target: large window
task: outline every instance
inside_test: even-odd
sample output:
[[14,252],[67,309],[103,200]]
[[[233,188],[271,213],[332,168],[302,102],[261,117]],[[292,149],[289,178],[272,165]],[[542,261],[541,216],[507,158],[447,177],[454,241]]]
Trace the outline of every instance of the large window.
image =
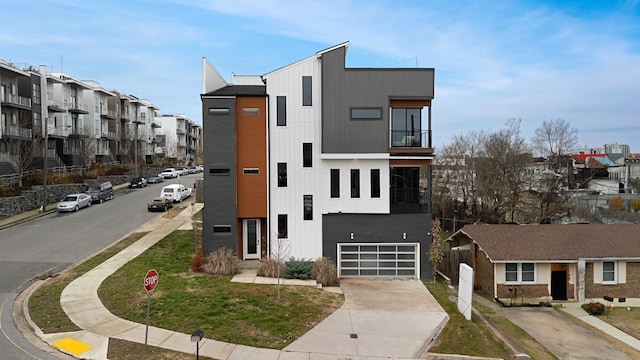
[[277,164],[278,174],[278,187],[287,187],[287,163],[279,163]]
[[371,177],[371,198],[380,198],[380,169],[371,169],[370,173]]
[[276,100],[277,104],[277,126],[285,126],[287,125],[286,112],[286,96],[277,96]]
[[617,269],[616,262],[610,261],[603,261],[602,264],[602,279],[603,283],[616,283],[617,279],[616,272]]
[[340,196],[340,170],[338,169],[331,169],[330,172],[330,194],[331,198],[339,198]]
[[505,283],[534,283],[536,278],[535,273],[536,268],[534,263],[505,263]]
[[312,143],[303,143],[303,167],[312,167]]
[[419,147],[421,144],[421,109],[414,109],[394,108],[392,111],[392,146],[397,147]]
[[288,236],[288,215],[286,214],[278,214],[278,238],[285,238],[285,240]]
[[351,198],[359,198],[360,196],[360,173],[359,169],[351,169],[351,176],[350,180],[351,188]]
[[312,104],[312,77],[310,76],[303,76],[302,79],[302,105],[305,106],[311,106]]
[[313,220],[313,196],[311,195],[304,195],[303,198],[303,219],[306,220]]

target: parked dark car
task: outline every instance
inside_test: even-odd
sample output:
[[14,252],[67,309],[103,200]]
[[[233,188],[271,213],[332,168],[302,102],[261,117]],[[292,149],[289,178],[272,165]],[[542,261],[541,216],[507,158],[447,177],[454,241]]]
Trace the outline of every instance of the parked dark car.
[[163,197],[156,197],[152,199],[152,200],[148,205],[148,211],[166,211],[171,208],[173,207],[173,203],[165,198]]
[[145,178],[141,177],[136,177],[131,180],[129,185],[129,189],[135,188],[139,188],[146,187],[147,185],[147,181]]

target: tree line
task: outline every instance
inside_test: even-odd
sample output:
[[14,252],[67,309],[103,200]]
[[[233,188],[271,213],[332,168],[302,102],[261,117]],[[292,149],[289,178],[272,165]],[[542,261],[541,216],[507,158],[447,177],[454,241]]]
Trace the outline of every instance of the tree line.
[[548,223],[553,216],[567,211],[567,198],[562,189],[567,187],[569,157],[578,147],[578,131],[563,119],[544,121],[529,143],[522,137],[520,129],[521,119],[508,119],[504,128],[494,132],[479,131],[454,136],[451,142],[440,151],[434,160],[432,178],[432,200],[434,217],[445,220],[443,225],[454,230],[466,223],[484,222],[489,223]]

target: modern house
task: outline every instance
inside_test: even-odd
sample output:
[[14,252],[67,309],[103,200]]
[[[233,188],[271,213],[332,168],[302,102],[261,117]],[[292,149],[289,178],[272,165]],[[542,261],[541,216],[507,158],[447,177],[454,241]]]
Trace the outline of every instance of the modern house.
[[230,84],[203,58],[203,132],[205,173],[204,254],[223,247],[231,249],[243,260],[271,257],[313,259],[324,256],[336,262],[341,277],[359,276],[431,278],[431,269],[427,254],[431,241],[430,167],[434,154],[431,136],[431,103],[434,97],[434,68],[346,68],[345,63],[348,42],[320,51],[307,58],[260,76],[234,76]]
[[598,301],[606,296],[619,299],[640,298],[640,243],[638,239],[640,224],[570,224],[566,225],[466,225],[447,239],[451,244],[452,249],[469,250],[471,254],[471,266],[474,270],[476,289],[483,290],[498,299],[505,300],[516,298],[531,302],[557,300],[572,300],[582,302],[592,299]]

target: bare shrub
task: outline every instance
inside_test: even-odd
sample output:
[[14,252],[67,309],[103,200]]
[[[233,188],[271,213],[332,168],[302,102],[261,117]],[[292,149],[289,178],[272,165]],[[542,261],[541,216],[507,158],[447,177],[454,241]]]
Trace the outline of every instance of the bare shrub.
[[[273,258],[266,258],[260,260],[260,265],[258,269],[257,274],[259,276],[275,278],[282,277],[284,268],[285,268],[285,264],[281,261],[278,265],[278,260]],[[277,274],[279,270],[280,274]]]
[[325,257],[320,258],[316,259],[311,270],[311,278],[314,279],[323,286],[339,286],[339,279],[337,273],[337,269],[335,265],[329,259]]
[[225,248],[224,247],[216,250],[207,256],[202,270],[206,273],[216,275],[234,275],[239,273],[239,259],[235,255],[231,249]]

